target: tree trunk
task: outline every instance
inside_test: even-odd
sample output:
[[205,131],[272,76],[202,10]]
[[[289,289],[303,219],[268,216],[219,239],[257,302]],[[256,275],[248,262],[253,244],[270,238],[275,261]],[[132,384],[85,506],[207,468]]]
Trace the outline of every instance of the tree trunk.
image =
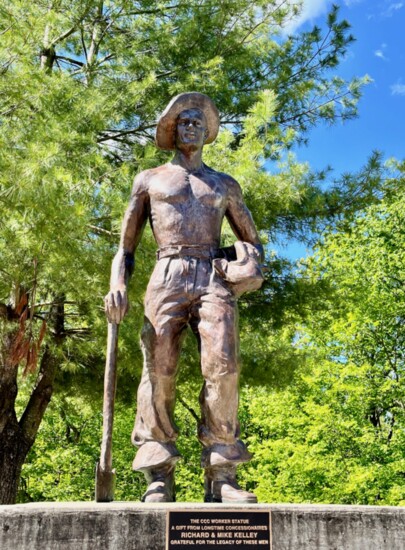
[[19,433],[20,429],[16,416],[14,407],[17,394],[17,379],[18,365],[10,364],[9,357],[9,351],[13,343],[13,333],[8,333],[3,339],[1,348],[0,363],[0,504],[10,504],[15,502],[22,463],[20,465],[17,457],[19,454],[18,449]]
[[16,501],[18,488],[22,466],[26,457],[26,453],[21,452],[20,446],[21,438],[21,430],[15,417],[8,422],[0,436],[0,504],[14,504]]
[[[46,409],[52,396],[57,362],[47,346],[42,356],[40,367],[36,383],[21,419],[18,422],[14,409],[14,402],[9,410],[3,410],[2,421],[6,416],[8,421],[3,421],[3,428],[0,433],[0,504],[10,504],[15,503],[21,474],[21,470],[27,455],[35,441],[37,433]],[[4,401],[2,394],[0,400]]]
[[[22,467],[28,453],[35,441],[37,433],[46,409],[53,393],[53,385],[57,370],[57,360],[50,348],[46,346],[42,355],[37,378],[26,407],[19,421],[15,411],[15,402],[18,390],[17,383],[18,365],[12,363],[10,357],[13,344],[13,334],[9,333],[3,339],[0,351],[0,504],[12,504],[16,502]],[[51,317],[55,329],[54,339],[57,344],[62,343],[64,330],[64,306],[62,301],[53,307]]]

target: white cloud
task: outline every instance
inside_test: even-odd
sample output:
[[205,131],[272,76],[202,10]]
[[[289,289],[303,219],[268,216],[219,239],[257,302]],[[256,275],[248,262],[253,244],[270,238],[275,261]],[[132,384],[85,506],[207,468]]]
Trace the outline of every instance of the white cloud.
[[385,61],[388,61],[388,58],[385,56],[384,51],[385,49],[386,51],[387,46],[384,42],[383,44],[381,44],[380,48],[375,51],[374,54],[377,57]]
[[390,86],[391,91],[391,95],[396,95],[405,96],[405,84],[397,83],[395,84]]
[[382,16],[385,17],[392,17],[396,11],[397,11],[403,8],[404,7],[404,3],[402,2],[398,2],[396,3],[390,3],[388,7],[382,12]]
[[345,5],[350,7],[351,6],[358,3],[365,1],[363,0],[344,0]]
[[[333,4],[333,0],[302,0],[302,7],[298,16],[292,20],[285,26],[284,31],[287,34],[291,34],[307,21],[311,21],[327,12],[328,8]],[[294,0],[290,3],[301,4],[300,0]]]

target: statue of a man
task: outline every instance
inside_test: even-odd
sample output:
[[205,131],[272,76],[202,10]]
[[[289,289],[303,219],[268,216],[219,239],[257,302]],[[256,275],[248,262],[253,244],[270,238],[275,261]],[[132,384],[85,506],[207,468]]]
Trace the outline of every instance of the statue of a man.
[[241,489],[236,483],[236,466],[252,458],[239,436],[238,410],[239,350],[236,286],[222,268],[228,264],[220,248],[221,226],[226,216],[238,240],[239,252],[243,243],[247,253],[243,261],[229,263],[240,267],[253,258],[252,249],[259,258],[263,251],[253,220],[244,202],[239,184],[229,176],[211,169],[202,162],[202,146],[215,140],[219,127],[219,114],[212,100],[203,94],[192,92],[178,95],[168,105],[157,123],[156,144],[160,149],[175,151],[172,161],[162,166],[142,172],[135,178],[131,198],[123,222],[119,251],[113,260],[110,291],[106,298],[106,314],[111,323],[120,323],[128,309],[127,286],[134,264],[134,255],[145,224],[148,219],[158,246],[157,261],[146,292],[144,324],[141,337],[144,365],[137,400],[137,412],[132,440],[138,449],[132,468],[144,473],[149,485],[142,500],[146,502],[169,502],[174,500],[173,487],[175,465],[180,456],[176,447],[177,429],[173,421],[177,367],[182,338],[188,324],[198,340],[204,384],[200,395],[201,413],[198,436],[203,447],[202,466],[205,470],[205,502],[258,502],[255,495]]

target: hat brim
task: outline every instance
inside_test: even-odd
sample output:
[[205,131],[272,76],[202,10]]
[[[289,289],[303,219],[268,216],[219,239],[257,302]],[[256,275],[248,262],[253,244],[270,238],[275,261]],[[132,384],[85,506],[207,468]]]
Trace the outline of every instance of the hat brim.
[[220,122],[219,113],[215,105],[211,99],[204,94],[196,92],[187,92],[178,95],[172,99],[158,120],[155,139],[157,147],[164,150],[175,150],[175,134],[177,117],[182,111],[190,109],[199,109],[204,113],[207,123],[207,137],[204,144],[212,143],[217,136]]

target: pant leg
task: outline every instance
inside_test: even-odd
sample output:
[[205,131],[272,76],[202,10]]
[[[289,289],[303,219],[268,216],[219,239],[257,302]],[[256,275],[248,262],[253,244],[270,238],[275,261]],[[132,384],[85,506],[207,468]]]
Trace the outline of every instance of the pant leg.
[[177,438],[178,432],[173,420],[177,366],[183,333],[188,319],[188,303],[179,285],[179,277],[171,272],[170,258],[159,261],[150,280],[145,298],[145,315],[141,338],[141,343],[144,359],[142,378],[138,389],[136,418],[132,438],[133,444],[140,447],[133,465],[134,469],[142,469],[160,464],[165,456],[178,455],[174,444]]
[[237,309],[236,302],[215,296],[213,301],[204,299],[198,308],[198,321],[196,325],[201,357],[201,369],[204,380],[203,387],[200,395],[201,415],[201,421],[199,427],[199,438],[205,447],[216,443],[231,445],[235,443],[239,434],[239,425],[237,416],[239,396],[238,388],[239,384],[239,342],[237,324]]
[[[203,446],[202,467],[225,464],[235,464],[249,461],[251,456],[243,442],[239,440],[240,430],[238,419],[240,362],[239,345],[238,310],[236,298],[228,284],[224,282],[220,276],[211,271],[207,271],[206,287],[194,309],[191,325],[199,343],[201,359],[201,369],[204,381],[200,396],[201,414],[201,421],[199,425],[199,439]],[[201,287],[205,286],[201,280]]]

